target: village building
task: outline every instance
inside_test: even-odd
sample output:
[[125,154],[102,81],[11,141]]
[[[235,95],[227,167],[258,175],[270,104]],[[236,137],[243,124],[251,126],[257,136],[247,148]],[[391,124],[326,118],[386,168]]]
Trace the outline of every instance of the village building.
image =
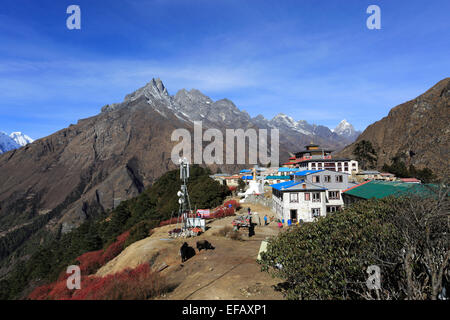
[[395,181],[397,179],[395,175],[391,173],[385,172],[381,172],[383,173],[380,173],[381,178],[383,178],[380,180],[391,181]]
[[299,168],[302,170],[328,170],[340,172],[344,172],[350,174],[354,174],[358,172],[358,161],[346,158],[332,158],[332,150],[320,148],[319,145],[312,144],[305,146],[305,150],[295,153],[295,159],[290,158],[288,162],[282,165],[289,168]]
[[314,221],[317,217],[326,215],[339,210],[343,207],[343,201],[340,193],[353,185],[348,180],[348,173],[329,170],[306,170],[304,171],[298,171],[293,174],[293,180],[288,181],[272,185],[272,209],[278,218],[286,223],[295,223],[300,221],[309,222]]
[[239,185],[239,181],[240,177],[239,175],[235,175],[231,176],[226,176],[223,178],[224,182],[224,186],[225,185],[229,187],[237,187]]
[[368,170],[364,171],[361,171],[356,174],[358,179],[365,180],[363,181],[370,180],[381,180],[382,178],[381,174],[379,171],[373,170]]
[[225,185],[225,178],[231,176],[230,174],[222,173],[218,173],[216,174],[210,175],[210,179],[211,178],[216,181],[223,185]]
[[270,185],[279,183],[291,180],[291,177],[287,175],[269,175],[271,176],[267,176],[263,179],[265,179],[265,184],[268,185],[266,184]]
[[400,182],[401,181],[367,181],[343,191],[342,196],[345,207],[351,204],[362,200],[366,200],[374,198],[377,199],[381,199],[388,196],[400,196],[404,195],[408,193],[420,193],[427,192],[426,186],[421,184]]
[[356,177],[359,182],[370,180],[393,181],[397,180],[396,179],[395,175],[391,173],[382,173],[378,171],[374,170],[367,170],[365,171],[357,172]]

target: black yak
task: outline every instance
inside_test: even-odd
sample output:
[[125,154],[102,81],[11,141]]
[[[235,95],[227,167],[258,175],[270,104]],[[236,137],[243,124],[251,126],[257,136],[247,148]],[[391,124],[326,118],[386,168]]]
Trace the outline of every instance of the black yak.
[[199,240],[201,241],[197,241],[196,245],[199,252],[203,249],[207,250],[210,249],[214,250],[215,249],[212,245],[211,243],[206,240]]
[[180,249],[181,261],[184,262],[189,259],[195,255],[195,249],[189,246],[187,242],[184,242]]

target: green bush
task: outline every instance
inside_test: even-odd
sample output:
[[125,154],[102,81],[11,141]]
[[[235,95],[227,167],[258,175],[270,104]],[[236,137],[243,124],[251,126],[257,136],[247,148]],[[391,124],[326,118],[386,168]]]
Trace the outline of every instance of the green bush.
[[[448,241],[449,227],[445,222],[448,217],[448,196],[426,198],[387,198],[376,200],[361,201],[344,210],[320,219],[316,222],[293,227],[270,241],[267,252],[262,254],[262,269],[283,280],[279,287],[288,299],[436,299],[439,291],[439,280],[447,287],[449,278],[439,279],[438,272],[442,267],[445,275],[448,270],[448,260],[440,258],[449,255]],[[369,290],[366,285],[367,269],[371,265],[378,265],[381,270],[381,290]],[[405,276],[408,271],[410,276]]]

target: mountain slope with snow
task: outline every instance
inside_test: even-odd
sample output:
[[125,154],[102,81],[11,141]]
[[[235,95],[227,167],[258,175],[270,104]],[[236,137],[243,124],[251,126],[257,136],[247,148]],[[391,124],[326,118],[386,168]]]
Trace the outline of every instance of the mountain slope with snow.
[[33,142],[34,140],[28,136],[20,132],[14,132],[9,135],[9,136],[4,132],[0,132],[0,154],[19,148]]
[[20,147],[21,146],[17,143],[5,133],[4,132],[0,132],[0,154],[16,149]]
[[349,123],[346,119],[345,119],[340,122],[336,128],[332,130],[332,131],[340,136],[347,138],[354,141],[359,135],[361,132],[354,129],[353,125]]
[[24,146],[30,143],[34,142],[34,140],[25,134],[24,134],[21,132],[12,132],[9,137],[15,141],[15,142],[21,146]]

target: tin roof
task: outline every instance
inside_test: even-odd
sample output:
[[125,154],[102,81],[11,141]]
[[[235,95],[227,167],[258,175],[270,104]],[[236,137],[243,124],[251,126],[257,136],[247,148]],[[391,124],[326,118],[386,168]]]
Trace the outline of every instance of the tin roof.
[[290,176],[284,176],[272,175],[268,175],[270,176],[266,176],[265,179],[270,180],[290,180]]
[[293,168],[281,167],[278,170],[278,172],[293,172],[301,170],[298,168]]
[[297,172],[293,175],[298,176],[305,176],[311,174],[317,173],[325,170],[304,170],[302,171]]
[[427,191],[424,186],[419,184],[405,183],[401,182],[381,181],[368,181],[348,189],[343,192],[344,194],[361,198],[366,199],[376,198],[379,199],[392,195],[398,196],[403,195],[407,193],[422,193]]
[[[327,189],[305,181],[303,180],[297,182],[292,180],[290,181],[284,182],[276,184],[273,184],[271,187],[277,190],[282,191],[312,191],[310,190],[317,191],[322,191],[327,190]],[[305,185],[305,187],[302,186]]]
[[300,183],[301,182],[296,182],[292,180],[284,182],[283,182],[276,184],[271,185],[271,187],[277,190],[281,191],[287,188]]

